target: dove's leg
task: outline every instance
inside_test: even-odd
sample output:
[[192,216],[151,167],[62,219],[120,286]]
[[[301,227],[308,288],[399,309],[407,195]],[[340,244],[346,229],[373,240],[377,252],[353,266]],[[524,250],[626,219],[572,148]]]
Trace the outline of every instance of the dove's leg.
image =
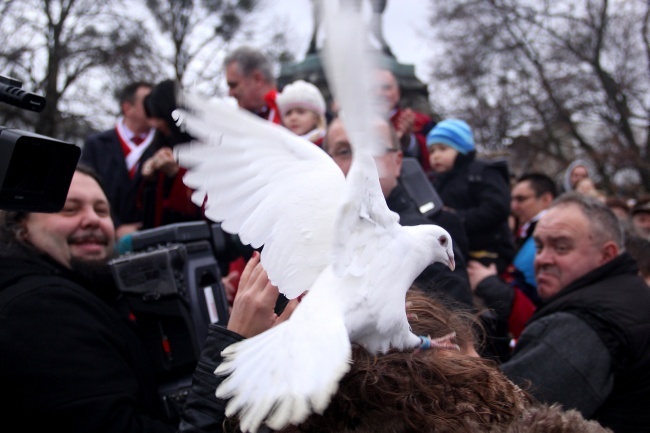
[[432,339],[430,336],[420,336],[421,344],[418,350],[424,350],[432,348],[451,349],[455,350],[460,351],[460,347],[456,344],[451,341],[457,334],[453,332],[444,336]]

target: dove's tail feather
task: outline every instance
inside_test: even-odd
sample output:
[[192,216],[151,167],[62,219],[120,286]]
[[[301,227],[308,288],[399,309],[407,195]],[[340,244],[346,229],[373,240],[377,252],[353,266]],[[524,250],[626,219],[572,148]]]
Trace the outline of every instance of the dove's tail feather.
[[224,361],[214,373],[220,375],[229,375],[218,388],[216,394],[220,398],[230,398],[226,408],[226,415],[230,416],[239,413],[240,427],[244,432],[255,432],[263,422],[276,431],[289,424],[298,424],[305,420],[311,412],[322,413],[327,407],[332,396],[337,390],[339,381],[348,370],[351,356],[351,346],[342,315],[323,305],[304,305],[310,296],[308,294],[289,320],[257,336],[230,346],[223,351]]

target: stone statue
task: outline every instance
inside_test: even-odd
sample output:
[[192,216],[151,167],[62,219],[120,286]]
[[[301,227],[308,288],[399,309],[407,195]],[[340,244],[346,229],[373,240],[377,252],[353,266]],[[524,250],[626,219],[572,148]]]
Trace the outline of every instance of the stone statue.
[[[379,44],[382,52],[391,57],[395,57],[383,36],[383,26],[382,22],[383,14],[388,0],[369,0],[372,8],[372,16],[370,24],[370,28],[372,35]],[[321,1],[332,1],[330,0],[311,0],[314,26],[309,47],[307,54],[316,54],[318,50],[317,45],[318,34],[322,20],[322,10]],[[355,7],[358,11],[361,7],[361,0],[343,0],[354,2]]]

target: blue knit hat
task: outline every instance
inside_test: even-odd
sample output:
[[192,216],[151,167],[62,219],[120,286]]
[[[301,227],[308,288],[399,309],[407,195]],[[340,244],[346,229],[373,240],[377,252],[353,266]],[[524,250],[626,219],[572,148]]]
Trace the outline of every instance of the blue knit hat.
[[463,155],[475,149],[473,133],[470,127],[465,121],[457,119],[445,119],[437,124],[427,135],[427,147],[429,148],[434,144],[443,144],[453,148]]

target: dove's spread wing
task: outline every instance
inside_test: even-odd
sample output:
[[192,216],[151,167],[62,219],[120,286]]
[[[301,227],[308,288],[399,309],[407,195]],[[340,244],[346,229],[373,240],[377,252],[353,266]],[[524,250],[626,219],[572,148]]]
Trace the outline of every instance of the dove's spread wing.
[[187,94],[182,101],[189,109],[178,113],[182,123],[198,141],[175,149],[177,161],[188,170],[183,179],[186,185],[195,190],[192,199],[199,206],[205,202],[206,216],[212,220],[220,222],[225,231],[238,234],[242,242],[257,247],[264,246],[260,259],[271,280],[288,298],[294,298],[310,288],[316,278],[329,262],[337,206],[340,201],[345,182],[340,170],[327,154],[312,143],[301,138],[282,127],[262,119],[223,100],[209,102]]
[[[324,64],[330,90],[341,109],[341,117],[353,151],[353,162],[347,176],[347,187],[339,210],[334,247],[334,267],[339,274],[347,272],[358,276],[367,269],[369,261],[380,262],[382,257],[381,250],[399,233],[398,215],[389,210],[380,187],[378,169],[372,157],[383,155],[390,144],[377,132],[379,122],[387,120],[380,113],[373,71],[377,66],[377,54],[371,51],[360,13],[350,6],[350,2],[341,2],[339,9],[334,1],[323,1],[327,37],[325,46]],[[387,261],[392,259],[392,254],[388,254]]]
[[378,65],[378,54],[369,44],[368,33],[360,11],[355,9],[353,1],[322,1],[326,34],[323,60],[329,88],[340,110],[340,116],[344,123],[346,132],[355,152],[362,150],[372,155],[378,156],[384,153],[385,149],[376,131],[376,120],[386,118],[379,112],[381,105],[378,99],[377,86],[374,79],[374,70]]
[[[219,398],[232,397],[225,408],[228,416],[239,413],[241,430],[255,432],[262,422],[278,431],[288,423],[299,424],[312,412],[323,413],[337,389],[340,378],[348,371],[351,349],[340,305],[340,299],[330,295],[331,290],[321,291],[317,286],[305,296],[289,320],[261,334],[228,347],[223,353],[224,361],[217,369],[216,374],[229,374],[216,391]],[[326,269],[324,284],[320,288],[332,289],[335,281],[326,277],[332,274]]]

